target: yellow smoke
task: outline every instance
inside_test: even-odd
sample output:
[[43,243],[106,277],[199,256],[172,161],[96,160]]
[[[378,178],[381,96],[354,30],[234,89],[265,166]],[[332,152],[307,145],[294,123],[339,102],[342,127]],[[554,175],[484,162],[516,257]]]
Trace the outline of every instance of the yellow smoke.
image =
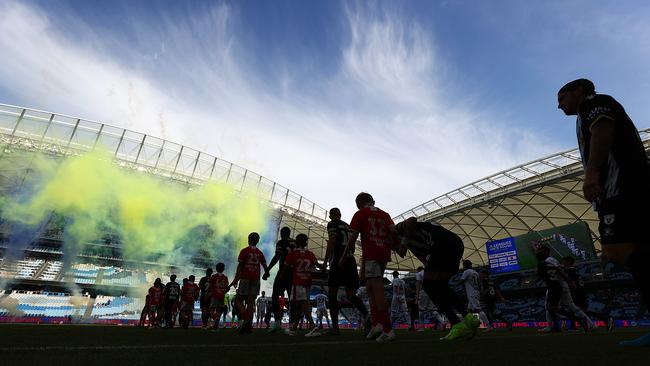
[[2,216],[7,219],[35,226],[53,212],[65,218],[66,253],[77,254],[84,242],[101,238],[106,229],[119,233],[121,240],[124,258],[142,259],[154,253],[169,256],[185,247],[194,245],[187,236],[198,227],[209,228],[208,242],[198,243],[192,250],[201,248],[208,251],[215,260],[232,263],[238,249],[245,245],[248,233],[255,231],[262,234],[267,228],[267,209],[258,197],[250,193],[243,195],[235,192],[232,186],[212,182],[189,189],[187,185],[173,182],[168,178],[163,178],[117,166],[111,158],[97,153],[68,158],[59,161],[36,154],[31,154],[33,174],[22,181],[28,186],[13,197],[4,197]]

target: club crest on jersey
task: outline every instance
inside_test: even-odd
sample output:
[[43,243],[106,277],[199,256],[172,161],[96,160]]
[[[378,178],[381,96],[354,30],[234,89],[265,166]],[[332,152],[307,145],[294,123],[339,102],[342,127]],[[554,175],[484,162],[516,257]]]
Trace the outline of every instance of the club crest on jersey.
[[615,215],[613,214],[603,215],[603,220],[606,225],[610,225],[614,223],[615,219]]

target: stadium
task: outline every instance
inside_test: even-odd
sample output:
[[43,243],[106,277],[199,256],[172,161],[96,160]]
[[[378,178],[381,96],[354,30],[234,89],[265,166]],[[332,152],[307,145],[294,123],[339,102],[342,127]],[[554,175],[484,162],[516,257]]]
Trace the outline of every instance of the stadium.
[[[609,265],[603,268],[597,257],[600,246],[595,213],[581,197],[583,171],[578,150],[570,150],[515,167],[469,184],[419,205],[394,218],[395,223],[411,217],[440,224],[460,236],[465,246],[463,257],[480,267],[493,267],[487,243],[500,239],[526,236],[531,233],[556,239],[562,244],[584,254],[577,266],[589,292],[589,308],[594,313],[607,313],[619,329],[650,325],[639,305],[639,296],[633,289],[631,276],[624,269]],[[263,251],[270,256],[280,228],[286,225],[295,232],[309,235],[311,248],[320,260],[324,257],[327,238],[327,210],[277,183],[227,161],[166,140],[83,119],[8,105],[0,105],[0,127],[2,150],[0,178],[4,197],[16,196],[29,184],[31,176],[38,175],[38,160],[42,158],[59,163],[96,151],[109,152],[101,157],[119,169],[143,176],[151,176],[164,183],[190,191],[210,182],[225,183],[232,188],[237,200],[252,196],[268,208],[269,224],[263,236]],[[160,256],[133,259],[124,247],[120,235],[110,230],[99,231],[96,237],[81,244],[76,252],[66,249],[66,221],[49,216],[28,239],[12,237],[15,226],[3,209],[0,274],[4,289],[0,296],[0,321],[7,323],[136,325],[145,300],[142,290],[156,278],[174,273],[202,275],[205,267],[211,265],[210,255],[203,252],[187,253],[183,266],[164,262]],[[497,285],[509,301],[498,304],[503,319],[524,331],[544,325],[544,285],[531,267],[495,275]],[[94,342],[76,348],[50,339],[60,337],[77,337],[62,327],[43,329],[44,334],[52,333],[43,347],[70,353],[99,346]],[[97,337],[104,333],[126,351],[130,346],[116,339],[123,338],[137,343],[140,336],[123,328],[87,328]],[[421,263],[409,252],[403,259],[395,255],[385,273],[399,270],[412,282],[411,274]],[[158,341],[165,344],[164,335],[154,335],[143,347],[151,352],[160,348]],[[220,352],[235,352],[241,344],[231,340],[220,345]],[[19,338],[27,336],[24,328],[7,329],[10,336]],[[650,148],[650,131],[644,129],[640,134],[647,152]],[[586,239],[565,228],[575,224],[587,232]],[[344,342],[356,353],[361,346],[356,337]],[[465,290],[456,275],[451,282],[460,295]],[[342,322],[354,326],[354,314],[344,312]],[[197,301],[194,311],[194,324],[198,325],[201,312]],[[421,347],[423,339],[409,339],[414,347]],[[275,362],[283,362],[282,354],[275,354]],[[434,315],[427,313],[424,318],[431,321]],[[597,325],[606,326],[605,321],[597,320]],[[325,284],[316,277],[316,284]],[[385,292],[390,296],[390,285]]]

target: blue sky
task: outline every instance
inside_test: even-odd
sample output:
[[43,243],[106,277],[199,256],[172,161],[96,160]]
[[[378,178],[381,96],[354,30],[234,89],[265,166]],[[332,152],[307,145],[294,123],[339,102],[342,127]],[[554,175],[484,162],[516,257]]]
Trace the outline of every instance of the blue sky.
[[592,79],[600,92],[613,95],[623,104],[639,128],[650,128],[650,22],[650,3],[643,1],[379,1],[375,2],[331,1],[62,1],[20,2],[0,0],[0,101],[92,119],[167,138],[228,159],[275,180],[327,208],[338,205],[349,220],[355,194],[363,190],[373,193],[379,206],[395,215],[438,195],[505,168],[575,146],[574,121],[556,110],[555,92],[565,82],[582,76]]

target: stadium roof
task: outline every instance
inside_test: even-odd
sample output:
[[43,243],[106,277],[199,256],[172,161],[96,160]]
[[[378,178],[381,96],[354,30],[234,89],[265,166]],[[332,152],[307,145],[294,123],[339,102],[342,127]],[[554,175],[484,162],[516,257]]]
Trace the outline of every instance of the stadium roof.
[[[438,223],[459,235],[463,239],[466,248],[464,257],[480,264],[487,264],[485,245],[487,241],[525,234],[529,232],[547,229],[572,223],[581,220],[589,225],[597,251],[601,250],[598,229],[598,219],[590,204],[585,201],[582,194],[583,170],[579,150],[573,149],[515,167],[471,183],[419,205],[394,218],[397,223],[411,217],[416,217],[421,221],[430,221]],[[650,129],[639,131],[647,153],[650,149]],[[409,266],[408,262],[401,266]]]
[[166,140],[121,128],[79,118],[4,104],[0,104],[0,142],[4,144],[19,145],[27,149],[40,150],[66,155],[75,155],[99,149],[109,151],[120,165],[191,184],[201,184],[208,181],[222,182],[230,184],[240,191],[247,190],[256,192],[274,207],[318,225],[325,225],[327,221],[327,211],[313,202],[281,185],[243,167],[203,152]]

